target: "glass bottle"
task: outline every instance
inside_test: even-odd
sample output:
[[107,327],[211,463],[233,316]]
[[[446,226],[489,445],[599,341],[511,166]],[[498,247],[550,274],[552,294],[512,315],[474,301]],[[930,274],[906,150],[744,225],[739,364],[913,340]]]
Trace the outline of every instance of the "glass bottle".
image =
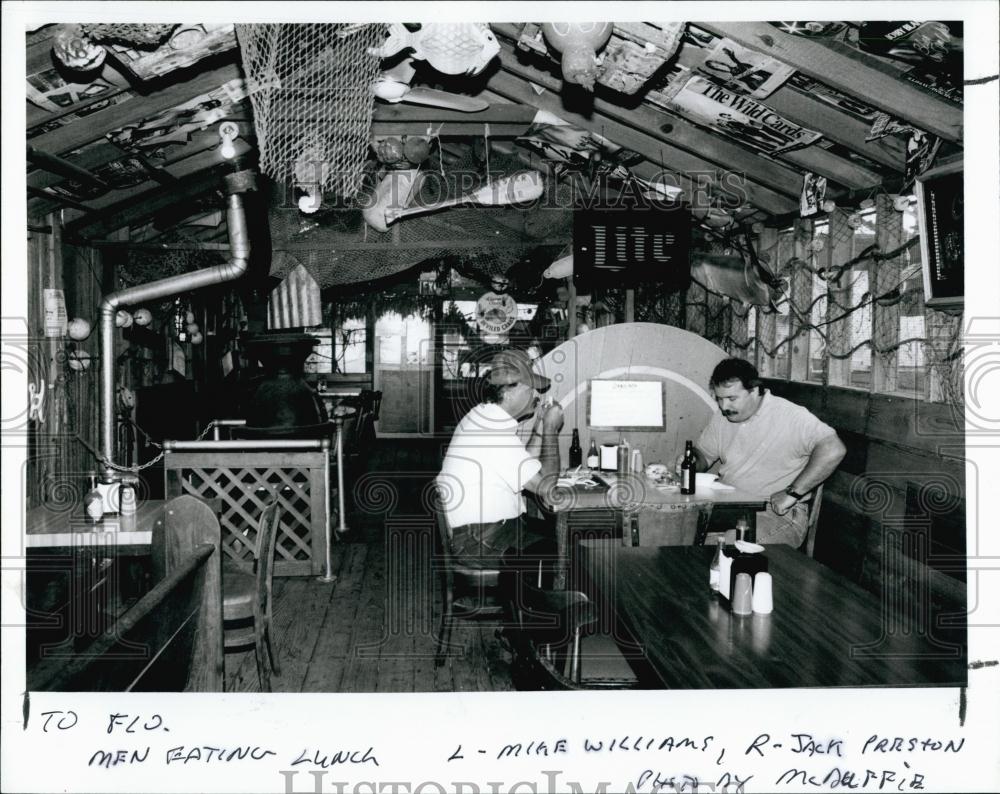
[[119,531],[134,531],[136,528],[136,494],[132,483],[126,481],[122,481],[119,487]]
[[572,434],[572,441],[569,450],[569,457],[568,464],[570,469],[579,468],[582,464],[582,448],[580,444],[579,433],[578,429],[573,429]]
[[720,566],[725,540],[721,535],[717,540],[717,547],[712,561],[710,567],[710,586],[713,591],[718,591],[720,588]]
[[587,465],[589,469],[596,470],[599,468],[599,454],[595,439],[591,439],[589,450],[587,454]]
[[697,467],[693,447],[693,442],[689,440],[686,443],[684,456],[681,465],[681,476],[680,493],[689,495],[695,493],[696,471]]
[[104,512],[104,508],[103,499],[100,491],[97,487],[97,474],[93,472],[89,474],[90,484],[90,489],[84,498],[84,516],[87,523],[96,524],[103,520]]

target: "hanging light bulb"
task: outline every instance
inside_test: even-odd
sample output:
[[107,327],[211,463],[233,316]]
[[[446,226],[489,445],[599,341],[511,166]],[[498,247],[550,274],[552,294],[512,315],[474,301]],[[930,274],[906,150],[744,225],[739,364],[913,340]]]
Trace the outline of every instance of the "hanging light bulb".
[[221,156],[225,159],[230,160],[236,158],[236,150],[234,142],[239,135],[239,128],[237,124],[228,120],[219,126],[219,133],[221,142],[220,151]]

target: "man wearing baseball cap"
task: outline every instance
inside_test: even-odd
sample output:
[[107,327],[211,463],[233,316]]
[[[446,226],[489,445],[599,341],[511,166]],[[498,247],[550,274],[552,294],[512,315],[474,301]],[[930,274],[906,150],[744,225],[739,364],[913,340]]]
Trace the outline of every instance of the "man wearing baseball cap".
[[[549,388],[550,380],[534,371],[531,360],[524,350],[506,349],[494,355],[484,389],[483,400],[466,414],[457,426],[445,456],[437,481],[452,537],[452,553],[467,565],[483,568],[498,568],[503,552],[512,545],[521,548],[540,535],[529,536],[524,528],[525,502],[521,491],[528,490],[544,498],[555,485],[560,465],[557,437],[563,423],[562,408],[557,404],[541,405],[540,394]],[[526,445],[516,434],[518,423],[533,416],[535,425]]]

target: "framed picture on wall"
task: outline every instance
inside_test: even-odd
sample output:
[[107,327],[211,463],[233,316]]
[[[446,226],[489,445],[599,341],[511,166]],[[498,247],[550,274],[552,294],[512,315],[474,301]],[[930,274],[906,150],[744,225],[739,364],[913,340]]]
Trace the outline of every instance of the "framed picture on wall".
[[916,182],[925,305],[940,309],[960,308],[964,301],[964,178],[962,161],[958,160],[932,168],[917,178]]

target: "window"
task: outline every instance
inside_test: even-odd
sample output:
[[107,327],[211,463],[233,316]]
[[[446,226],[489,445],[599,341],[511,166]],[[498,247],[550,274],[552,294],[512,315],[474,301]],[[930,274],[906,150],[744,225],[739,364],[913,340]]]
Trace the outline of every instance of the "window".
[[336,372],[343,374],[363,374],[367,372],[366,361],[367,333],[366,322],[362,317],[343,320],[335,330],[334,351]]
[[[787,286],[774,300],[774,308],[753,307],[746,320],[747,338],[752,344],[747,353],[764,376],[893,393],[921,399],[960,399],[959,390],[942,387],[953,380],[952,366],[936,354],[929,339],[941,325],[941,350],[953,348],[961,328],[961,318],[947,317],[924,306],[919,245],[911,244],[919,234],[916,200],[911,197],[903,211],[896,210],[891,196],[878,196],[874,206],[849,214],[843,210],[815,221],[798,220],[791,229],[763,231],[758,250],[778,280]],[[891,260],[879,255],[899,251]]]

